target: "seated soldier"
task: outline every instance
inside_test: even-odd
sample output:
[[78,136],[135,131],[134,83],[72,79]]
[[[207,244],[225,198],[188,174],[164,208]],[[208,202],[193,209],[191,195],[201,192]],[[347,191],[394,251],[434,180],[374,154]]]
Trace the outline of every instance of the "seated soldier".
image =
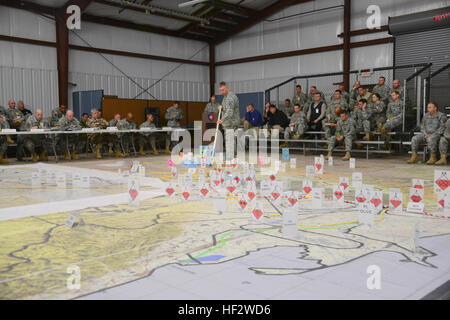
[[244,125],[244,131],[247,132],[247,130],[252,129],[250,128],[255,128],[257,134],[260,127],[262,127],[264,123],[263,122],[262,117],[259,111],[254,108],[253,104],[249,104],[247,107],[247,111],[243,119],[242,118]]
[[[334,134],[335,136],[335,130],[337,123],[340,118],[340,113],[344,110],[338,105],[336,105],[334,109],[332,111],[327,108],[327,113],[325,118],[323,119],[322,124],[323,129],[325,132],[325,139],[329,141]],[[326,144],[325,147],[327,147]]]
[[[73,159],[76,160],[79,158],[76,154],[78,151],[82,150],[83,146],[83,140],[81,140],[78,134],[66,134],[61,137],[60,141],[62,146],[62,150],[64,150],[64,156],[65,160]],[[78,131],[82,129],[82,128],[79,122],[74,116],[73,110],[67,110],[64,118],[59,118],[58,125],[61,131]],[[69,155],[69,149],[70,145],[74,145],[74,149],[70,153],[70,158]]]
[[342,94],[340,90],[335,90],[333,96],[328,105],[328,109],[326,110],[330,113],[333,113],[336,106],[340,106],[342,110],[349,110],[349,106]]
[[346,153],[342,160],[347,161],[351,158],[351,154],[350,154],[353,142],[356,137],[355,125],[353,120],[349,118],[348,111],[342,111],[340,114],[340,118],[337,123],[336,128],[336,135],[332,136],[329,142],[328,150],[328,154],[326,156],[327,161],[332,155],[332,152],[336,144],[336,142],[340,142],[344,141]]
[[[144,155],[145,155],[144,149],[145,143],[149,143],[151,145],[153,152],[154,155],[158,155],[158,153],[156,149],[156,137],[157,133],[155,132],[153,133],[141,133],[139,136],[139,154]],[[139,128],[142,129],[148,128],[152,129],[156,129],[156,127],[154,123],[153,124],[154,118],[153,114],[148,114],[147,116],[147,120],[141,124]]]
[[[129,156],[131,144],[132,145],[134,146],[134,133],[123,133],[125,134],[120,134],[117,136],[119,141],[121,142],[123,149],[124,147],[125,156]],[[136,130],[137,128],[137,124],[133,119],[133,115],[130,111],[125,118],[126,119],[122,119],[118,122],[117,126],[119,130]]]
[[355,104],[356,104],[360,101],[358,100],[365,99],[367,101],[371,101],[371,97],[372,93],[368,91],[363,87],[360,86],[358,89],[358,93],[359,93],[357,97],[356,96],[356,100]]
[[424,116],[421,122],[421,129],[420,133],[414,136],[411,141],[411,149],[412,153],[411,157],[406,163],[417,163],[418,161],[417,152],[420,144],[426,142],[431,152],[430,159],[426,163],[431,166],[437,162],[436,155],[437,150],[439,141],[441,137],[445,130],[446,115],[438,111],[437,103],[430,101],[427,106],[427,112]]
[[[296,85],[296,92],[292,100],[292,103],[300,105],[300,108],[303,109],[306,102],[307,102],[307,95],[302,92],[302,88],[301,85]],[[303,111],[305,110],[301,110]]]
[[[307,126],[305,113],[301,110],[301,108],[299,104],[295,104],[294,107],[294,112],[290,120],[290,122],[289,126],[285,128],[284,134],[284,138],[285,140],[289,140],[293,134],[293,139],[299,139],[306,131]],[[289,145],[288,141],[286,141],[279,147],[288,147]]]
[[121,115],[118,113],[115,114],[113,119],[109,121],[109,127],[117,127],[118,124],[121,119]]
[[[48,161],[47,153],[48,149],[48,144],[46,139],[44,135],[23,135],[18,137],[23,140],[23,144],[25,148],[29,151],[32,156],[32,161],[37,163],[38,159],[36,150],[39,149],[41,150],[39,157],[41,161]],[[37,109],[34,114],[29,116],[24,124],[24,131],[30,131],[33,129],[45,129],[50,127],[48,122],[43,119],[43,112],[41,109]]]
[[445,130],[442,136],[439,141],[440,160],[435,163],[435,165],[447,165],[447,159],[448,145],[448,141],[450,138],[450,120],[449,118],[445,124]]
[[370,140],[371,122],[372,113],[373,113],[372,109],[367,107],[367,100],[365,99],[360,99],[358,103],[358,107],[355,114],[356,118],[354,119],[355,121],[355,128],[357,133],[363,131],[365,134],[363,138],[363,140],[368,141]]
[[[8,144],[7,140],[7,136],[3,135],[0,135],[0,164],[1,164],[5,165],[9,163],[8,161],[4,159],[4,155],[7,150]],[[4,115],[0,114],[0,130],[3,129],[10,129],[9,124],[6,117]]]
[[53,127],[57,127],[59,120],[60,119],[65,116],[66,113],[68,108],[66,107],[68,106],[61,105],[60,106],[52,110],[51,115],[50,126]]
[[341,93],[342,98],[343,98],[348,105],[350,102],[350,93],[345,90],[345,86],[342,82],[340,85],[339,83],[339,87],[338,89]]
[[385,137],[387,144],[387,148],[390,149],[390,143],[389,145],[390,137],[389,132],[393,131],[394,129],[398,127],[402,124],[403,110],[403,102],[399,100],[399,92],[395,91],[391,93],[391,97],[393,101],[389,103],[387,108],[386,115],[387,120],[381,129],[382,136]]
[[372,111],[373,113],[371,119],[371,127],[373,128],[377,128],[377,132],[381,132],[383,125],[386,121],[386,108],[385,104],[381,99],[380,95],[377,93],[372,94],[372,99],[371,104],[370,102],[368,106]]
[[289,118],[292,115],[294,111],[293,112],[293,107],[292,107],[290,99],[285,99],[285,103],[284,106],[283,106],[279,109],[286,114],[285,115]]
[[378,84],[372,89],[373,93],[375,93],[379,94],[381,100],[386,103],[388,102],[390,91],[391,93],[391,89],[386,85],[385,84],[385,78],[386,77],[382,76],[380,78],[379,76]]
[[279,133],[284,131],[284,130],[288,125],[289,127],[289,120],[285,114],[285,113],[277,109],[276,105],[271,104],[269,109],[268,120],[268,127],[271,131],[275,129],[279,131]]
[[16,108],[16,105],[14,100],[10,100],[8,103],[7,117],[9,121],[10,128],[15,129],[19,131],[23,121],[26,119],[20,110]]
[[[88,135],[88,140],[93,146],[92,150],[96,155],[97,159],[102,159],[101,151],[103,144],[109,144],[110,154],[112,151],[112,145],[114,141],[116,145],[116,157],[123,157],[123,155],[120,151],[120,148],[118,140],[116,136],[106,133],[97,133]],[[99,110],[93,109],[91,112],[91,118],[88,119],[86,123],[89,128],[106,129],[109,124],[105,119],[101,118],[101,114]]]
[[311,108],[311,104],[315,101],[315,97],[316,93],[320,94],[320,101],[325,101],[325,97],[323,93],[324,92],[318,91],[318,90],[316,86],[311,86],[310,90],[310,94],[308,95],[308,99],[306,105],[305,103],[305,108],[303,111],[306,113],[304,114],[308,114],[309,109]]
[[361,85],[359,80],[356,80],[354,83],[354,85],[350,93],[349,102],[350,106],[353,107],[356,103],[357,96],[359,95],[359,88]]
[[325,116],[327,106],[324,100],[322,100],[321,95],[318,91],[314,96],[314,101],[313,101],[308,109],[307,116],[308,130],[315,131],[322,131],[322,120]]
[[89,117],[90,116],[86,113],[84,113],[83,112],[82,117],[80,121],[80,125],[83,127],[81,128],[88,128],[88,127],[86,123]]
[[216,96],[214,95],[212,96],[211,96],[210,100],[206,106],[203,113],[206,114],[214,113],[218,113],[219,111],[219,105],[216,101]]

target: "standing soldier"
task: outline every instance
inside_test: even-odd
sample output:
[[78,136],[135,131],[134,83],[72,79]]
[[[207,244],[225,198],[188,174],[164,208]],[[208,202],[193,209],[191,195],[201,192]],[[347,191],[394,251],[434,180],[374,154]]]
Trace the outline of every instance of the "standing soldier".
[[412,153],[411,158],[406,162],[411,164],[418,162],[417,152],[420,144],[426,142],[431,152],[430,159],[426,163],[431,166],[437,162],[436,153],[438,148],[438,144],[442,134],[444,133],[445,127],[446,115],[438,111],[438,107],[437,103],[430,101],[427,106],[427,112],[424,116],[421,123],[421,129],[420,133],[414,136],[411,141],[411,149]]
[[216,101],[216,96],[214,95],[212,96],[211,96],[210,100],[206,106],[204,112],[202,113],[206,114],[213,113],[218,113],[219,111],[218,107],[219,105]]
[[[145,143],[149,143],[151,145],[153,152],[154,155],[158,155],[158,153],[156,149],[156,132],[152,133],[141,133],[139,137],[139,154],[144,155],[145,155],[144,149]],[[154,119],[153,114],[148,114],[147,116],[147,120],[140,125],[140,129],[156,129],[156,127],[154,123],[153,124]]]
[[372,111],[373,115],[371,119],[371,127],[373,128],[377,128],[377,131],[380,132],[384,123],[386,122],[386,107],[384,102],[380,100],[381,98],[379,94],[375,92],[372,96],[372,99],[368,106]]
[[[284,138],[285,140],[289,140],[292,134],[294,139],[299,139],[306,131],[307,127],[306,118],[306,114],[302,111],[300,105],[295,103],[294,108],[294,112],[290,120],[290,122],[289,126],[285,128],[284,134]],[[288,147],[289,145],[288,141],[286,141],[279,147]]]
[[329,142],[328,151],[326,158],[328,160],[332,155],[332,151],[336,145],[336,141],[340,142],[344,140],[346,153],[342,160],[347,162],[351,156],[350,152],[352,147],[353,141],[356,137],[355,127],[353,120],[349,118],[348,111],[343,110],[340,115],[340,118],[337,123],[336,128],[336,135],[332,136]]
[[[168,127],[173,128],[179,128],[180,126],[180,121],[184,118],[184,114],[182,110],[180,109],[179,102],[175,102],[174,105],[168,108],[165,114],[165,119],[168,120],[168,124],[167,122]],[[166,146],[165,153],[169,155],[171,154],[170,150],[171,138],[172,133],[170,130],[168,133],[167,131],[166,142]]]
[[381,98],[382,101],[386,103],[387,103],[390,95],[391,89],[387,86],[385,84],[385,78],[386,77],[382,76],[380,78],[379,76],[378,84],[373,88],[372,92],[374,93],[378,93]]
[[439,143],[440,160],[435,163],[435,165],[447,165],[447,159],[448,145],[448,141],[450,138],[450,120],[449,118],[445,124],[445,130],[442,137],[440,138]]
[[[7,139],[5,135],[0,135],[0,164],[7,165],[9,162],[3,158],[3,156],[7,149],[7,143],[8,145]],[[10,128],[6,118],[4,115],[0,114],[0,130],[3,129],[8,129]]]
[[225,145],[227,152],[227,156],[234,157],[234,154],[229,153],[234,149],[234,132],[239,126],[241,122],[239,111],[239,102],[238,98],[234,93],[230,91],[226,83],[222,81],[219,85],[219,90],[223,97],[222,106],[219,106],[219,110],[222,109],[222,115],[220,120],[218,120],[219,125],[222,124],[222,126],[225,131]]
[[51,118],[50,123],[51,127],[57,127],[59,120],[60,119],[65,116],[67,109],[68,109],[67,106],[62,105],[52,110],[51,114]]
[[391,93],[391,97],[393,101],[389,103],[387,109],[386,113],[387,119],[385,123],[381,129],[382,136],[385,137],[387,144],[387,148],[390,149],[390,143],[389,145],[390,137],[389,132],[393,130],[402,124],[403,114],[403,102],[399,100],[399,92],[395,91]]
[[368,141],[370,140],[371,122],[371,120],[373,112],[371,108],[368,108],[366,99],[360,99],[358,103],[358,108],[356,111],[356,120],[355,124],[356,126],[355,128],[358,133],[362,131],[366,134],[365,135],[362,140]]
[[[82,150],[83,146],[83,140],[81,140],[78,134],[66,134],[60,139],[62,147],[64,151],[64,156],[65,160],[73,159],[76,160],[79,158],[76,154],[77,152]],[[61,131],[80,131],[82,128],[78,120],[74,116],[73,110],[67,110],[65,117],[58,120],[58,125]],[[70,159],[69,156],[69,146],[73,144],[74,148],[70,154]]]
[[[38,159],[36,150],[40,148],[41,152],[38,158],[42,161],[47,161],[48,159],[47,155],[48,143],[43,135],[25,135],[18,137],[23,137],[23,144],[25,148],[29,151],[32,156],[32,161],[37,163]],[[29,116],[24,124],[24,131],[30,131],[33,129],[44,129],[49,128],[49,124],[43,119],[43,112],[41,109],[37,109],[34,114]]]
[[306,103],[308,98],[307,98],[306,94],[302,92],[302,88],[301,85],[296,85],[296,93],[293,98],[292,101],[293,105],[298,104],[302,110],[303,112],[304,110],[304,106]]

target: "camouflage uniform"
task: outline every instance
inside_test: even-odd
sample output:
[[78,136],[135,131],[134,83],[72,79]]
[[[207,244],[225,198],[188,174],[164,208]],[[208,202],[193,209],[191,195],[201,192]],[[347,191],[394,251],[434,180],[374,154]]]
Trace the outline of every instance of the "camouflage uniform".
[[290,139],[290,138],[292,134],[302,136],[307,129],[306,115],[303,111],[299,111],[298,113],[294,112],[291,118],[290,123],[290,124],[294,124],[292,132],[290,126],[285,128],[284,135],[284,139],[286,140]]
[[341,91],[341,95],[342,97],[347,103],[348,105],[350,102],[350,93],[346,91]]
[[10,127],[15,129],[19,130],[22,125],[22,124],[25,119],[24,115],[22,113],[19,109],[13,108],[15,109],[10,109],[10,107],[7,111],[6,118],[8,119]]
[[399,101],[403,101],[404,91],[403,87],[401,87],[397,89],[392,88],[390,91],[389,98],[388,96],[389,103],[392,102],[393,102],[392,97],[390,95],[392,92],[397,91],[399,94]]
[[[241,122],[239,111],[239,101],[237,96],[233,92],[229,91],[229,93],[223,98],[222,105],[222,117],[223,122],[222,124],[225,131],[225,146],[226,150],[235,150],[234,145],[235,147],[235,131],[239,126]],[[227,156],[230,157],[232,156],[230,152],[227,152]],[[232,160],[227,158],[226,160]]]
[[293,105],[291,104],[288,105],[290,106],[282,105],[280,108],[281,111],[284,112],[287,117],[290,118],[294,112],[293,107]]
[[340,106],[342,109],[343,110],[349,110],[350,108],[348,104],[344,98],[342,96],[340,100],[336,100],[333,98],[331,99],[329,104],[328,105],[329,107],[333,114],[336,106]]
[[371,129],[371,119],[373,112],[373,110],[367,106],[363,109],[357,108],[355,112],[355,119],[354,117],[355,123],[355,128],[356,132],[360,132],[362,131],[365,133],[370,133]]
[[[180,126],[180,121],[184,118],[184,114],[180,107],[178,109],[172,106],[167,109],[167,110],[165,114],[165,119],[168,120],[168,124],[167,122],[168,127],[175,128],[179,128]],[[166,139],[166,149],[170,148],[171,138],[172,132],[167,132]]]
[[[88,134],[87,137],[88,143],[93,145],[95,146],[100,145],[105,143],[108,144],[111,140],[110,135],[108,134]],[[86,121],[86,125],[90,128],[94,128],[105,129],[107,128],[109,124],[108,123],[105,119],[101,118],[97,119],[91,117]]]
[[369,101],[370,103],[371,99],[372,93],[368,91],[367,90],[365,94],[361,96],[362,95],[358,95],[356,98],[355,104],[356,104],[362,99],[366,99],[368,103]]
[[368,108],[372,109],[373,114],[371,118],[371,127],[376,128],[379,124],[383,125],[386,121],[386,107],[384,102],[382,101],[381,101],[377,104],[373,103],[368,104]]
[[442,137],[440,138],[439,143],[439,152],[442,154],[447,154],[448,150],[448,139],[450,139],[450,120],[449,118],[445,124],[445,130]]
[[2,115],[6,117],[7,110],[2,106],[0,106],[0,115]]
[[60,119],[65,116],[65,115],[66,114],[61,112],[59,107],[53,109],[51,113],[51,117],[50,124],[51,127],[55,127],[57,126]]
[[292,103],[293,105],[298,104],[300,105],[302,111],[304,111],[304,107],[307,102],[308,99],[306,95],[302,92],[299,94],[296,93],[292,99]]
[[218,103],[214,103],[210,102],[206,105],[204,112],[202,113],[206,114],[213,113],[217,113],[219,112],[218,108],[219,104]]
[[392,102],[389,103],[386,112],[387,118],[386,122],[384,126],[386,130],[392,130],[402,124],[403,110],[403,103],[400,99],[398,103]]
[[335,128],[337,127],[332,127],[327,124],[332,123],[337,124],[337,120],[341,118],[337,116],[336,115],[334,111],[336,105],[334,106],[331,105],[327,107],[325,118],[322,121],[322,127],[325,133],[325,138],[330,141],[331,137],[335,134]]
[[[154,133],[141,133],[139,136],[139,146],[142,147],[144,146],[146,142],[150,144],[153,149],[156,149],[156,132]],[[156,129],[156,125],[152,122],[144,121],[140,126],[140,128],[147,128]]]
[[[0,135],[0,156],[2,157],[5,152],[6,152],[7,148],[7,140],[6,135]],[[8,122],[6,121],[0,120],[0,129],[9,129],[10,127]]]
[[[17,144],[23,143],[24,146],[31,154],[36,153],[36,148],[41,148],[43,152],[48,153],[49,146],[48,144],[49,140],[43,135],[19,135]],[[31,127],[36,127],[39,129],[45,129],[49,128],[48,122],[43,119],[38,120],[33,116],[29,116],[25,123],[24,121],[23,131],[31,131]]]
[[[428,113],[426,113],[422,120],[421,125],[421,132],[413,137],[411,141],[411,149],[413,152],[417,152],[420,144],[426,142],[431,152],[432,153],[436,153],[438,148],[438,144],[441,136],[444,132],[445,128],[446,115],[438,111],[434,116]],[[425,135],[430,135],[426,140]]]
[[[314,95],[316,94],[311,94],[311,92],[308,96],[308,98],[305,106],[303,111],[304,111],[306,115],[311,107],[311,103],[315,102],[314,101]],[[319,91],[315,92],[318,93],[319,93],[321,97],[321,100],[319,101],[326,101],[323,92]]]
[[353,141],[356,137],[355,125],[353,120],[349,118],[345,122],[340,119],[337,122],[336,131],[336,135],[332,136],[329,141],[328,150],[328,151],[332,151],[333,150],[335,146],[337,141],[336,138],[337,135],[341,135],[344,137],[345,147],[345,151],[350,152],[351,150]]
[[[119,142],[119,140],[122,141],[123,147],[125,151],[125,153],[128,153],[130,149],[130,145],[134,145],[133,143],[134,133],[126,133],[122,134],[117,134],[118,139],[116,142],[117,145]],[[117,128],[120,130],[133,130],[137,129],[137,124],[133,121],[128,122],[127,119],[121,119],[117,124]]]
[[[65,152],[69,152],[69,146],[74,144],[74,149],[80,153],[84,146],[84,140],[79,138],[81,138],[79,134],[66,134],[60,138],[62,150]],[[69,122],[66,117],[59,119],[57,126],[58,125],[61,131],[80,131],[82,128],[78,120],[74,118]]]
[[380,100],[384,102],[386,102],[390,96],[391,88],[385,85],[381,86],[380,85],[376,85],[373,89],[372,91],[373,93],[377,93],[379,94],[381,98]]

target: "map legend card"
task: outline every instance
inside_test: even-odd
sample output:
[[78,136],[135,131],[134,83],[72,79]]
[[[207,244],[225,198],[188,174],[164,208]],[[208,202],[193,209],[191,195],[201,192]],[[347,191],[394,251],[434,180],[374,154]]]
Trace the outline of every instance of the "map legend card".
[[394,213],[401,214],[403,211],[403,195],[400,191],[399,189],[390,189],[389,198],[389,211],[390,213]]

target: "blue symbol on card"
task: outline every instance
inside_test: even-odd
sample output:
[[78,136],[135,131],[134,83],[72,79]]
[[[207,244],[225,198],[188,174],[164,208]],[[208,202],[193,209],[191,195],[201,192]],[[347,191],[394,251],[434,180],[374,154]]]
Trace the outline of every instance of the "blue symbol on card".
[[282,148],[282,160],[285,161],[289,161],[290,159],[289,152],[289,148]]

